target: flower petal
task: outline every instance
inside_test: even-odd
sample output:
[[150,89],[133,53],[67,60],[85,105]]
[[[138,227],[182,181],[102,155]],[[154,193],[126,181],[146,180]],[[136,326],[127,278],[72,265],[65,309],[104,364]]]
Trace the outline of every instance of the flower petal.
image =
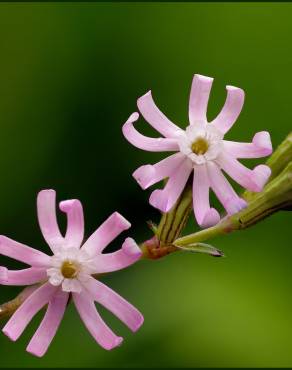
[[[46,270],[45,268],[39,268],[31,267],[33,268],[29,268],[20,270],[9,270],[5,268],[0,268],[0,284],[3,285],[15,286],[30,285],[34,284],[47,279],[47,275]],[[1,278],[1,269],[6,269],[6,276],[5,276]]]
[[176,153],[172,155],[153,165],[144,165],[138,168],[133,174],[133,176],[138,183],[144,190],[163,179],[171,176],[171,175],[182,162],[186,157],[181,153]]
[[43,236],[47,243],[49,245],[53,252],[60,246],[64,245],[64,238],[61,234],[58,225],[56,215],[56,192],[53,190],[43,190],[39,192],[37,199],[37,208],[39,225],[42,232]]
[[122,232],[130,228],[131,224],[121,215],[117,212],[114,212],[87,240],[82,247],[88,254],[93,255],[101,253],[104,248]]
[[208,162],[207,167],[211,186],[217,197],[224,207],[229,215],[239,212],[242,208],[246,207],[247,203],[236,194],[232,187],[226,179],[219,168],[216,164],[212,162]]
[[218,115],[211,123],[216,126],[218,130],[220,130],[224,135],[230,129],[237,119],[242,109],[244,102],[244,91],[239,88],[231,86],[226,86],[227,94],[226,100],[224,105],[221,111]]
[[87,329],[98,343],[105,349],[110,350],[120,345],[123,339],[123,338],[116,336],[111,330],[104,322],[98,313],[95,306],[93,299],[92,300],[87,292],[82,291],[80,294],[76,293],[72,294],[75,305],[79,314]]
[[30,353],[38,357],[42,357],[46,352],[52,341],[55,335],[63,317],[68,302],[69,294],[63,292],[60,288],[53,296],[49,302],[47,310],[45,315],[41,323],[30,342],[26,349]]
[[137,104],[140,111],[145,120],[155,129],[164,136],[168,138],[175,138],[178,133],[183,131],[173,123],[159,110],[154,101],[152,97],[151,90],[144,95],[137,100]]
[[67,214],[67,229],[65,237],[65,244],[71,247],[79,248],[82,242],[84,235],[84,220],[82,204],[79,200],[68,200],[60,202],[60,209]]
[[86,284],[86,288],[90,293],[93,299],[102,305],[106,308],[116,316],[126,325],[134,332],[138,330],[143,323],[144,319],[142,314],[132,305],[119,295],[111,289],[99,281],[94,279],[95,278],[90,278]]
[[209,197],[209,193],[210,181],[208,175],[207,168],[205,165],[201,165],[194,168],[193,191],[193,207],[196,219],[198,223],[201,227],[208,227],[212,226],[216,224],[220,221],[220,216],[218,212],[214,208],[210,208]]
[[153,152],[174,151],[179,150],[178,144],[176,139],[172,138],[150,138],[143,135],[138,132],[134,127],[133,123],[139,118],[139,114],[135,112],[129,118],[123,126],[122,130],[125,137],[130,143],[140,149]]
[[115,252],[110,253],[102,254],[97,257],[94,262],[96,273],[103,273],[115,271],[125,268],[131,265],[141,258],[142,252],[136,243],[132,238],[127,238],[123,244],[121,249]]
[[5,285],[7,285],[4,283],[7,283],[8,279],[8,269],[6,267],[0,266],[0,284]]
[[255,134],[252,143],[245,143],[229,141],[224,140],[223,142],[226,152],[230,154],[236,158],[259,158],[267,156],[271,154],[273,149],[272,150],[272,145],[269,132],[262,131]]
[[211,78],[197,74],[195,74],[193,78],[189,102],[189,118],[190,124],[195,124],[198,122],[207,122],[207,118],[206,116],[209,97],[213,82],[213,78]]
[[156,190],[152,193],[150,197],[149,202],[153,207],[157,208],[163,212],[168,212],[174,205],[184,189],[185,186],[192,170],[192,164],[190,160],[186,159],[179,166],[174,173],[170,176],[166,185],[163,190]]
[[72,292],[79,293],[82,291],[82,287],[81,282],[77,279],[64,279],[62,283],[62,290],[65,292]]
[[271,171],[269,167],[265,165],[256,166],[252,171],[243,165],[237,160],[226,153],[223,152],[218,156],[217,161],[218,163],[225,172],[238,183],[243,187],[251,191],[258,192],[262,190],[268,179],[271,173]]
[[49,302],[51,298],[54,294],[57,288],[48,283],[46,283],[32,293],[16,311],[9,320],[3,329],[3,333],[9,337],[12,341],[16,341],[20,336],[36,313]]
[[14,259],[25,263],[35,267],[45,267],[50,265],[50,257],[42,252],[15,241],[9,238],[4,236],[0,236],[0,254]]
[[61,272],[60,268],[53,268],[55,267],[47,269],[47,275],[49,278],[48,280],[52,285],[57,286],[61,285],[64,280],[64,277]]

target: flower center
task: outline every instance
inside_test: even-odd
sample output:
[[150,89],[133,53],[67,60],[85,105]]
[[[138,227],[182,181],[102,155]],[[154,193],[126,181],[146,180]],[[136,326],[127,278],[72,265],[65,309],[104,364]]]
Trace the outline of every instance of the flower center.
[[191,148],[193,152],[194,153],[198,155],[202,155],[206,153],[209,147],[207,140],[201,137],[199,137],[192,143]]
[[78,272],[78,267],[74,262],[70,261],[64,261],[61,268],[61,272],[64,277],[64,278],[69,279],[75,278]]

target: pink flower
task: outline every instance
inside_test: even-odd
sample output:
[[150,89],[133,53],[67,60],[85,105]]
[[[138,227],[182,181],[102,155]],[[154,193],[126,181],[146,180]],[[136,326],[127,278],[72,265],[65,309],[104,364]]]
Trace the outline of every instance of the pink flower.
[[270,176],[271,170],[267,165],[258,165],[252,171],[239,163],[238,158],[260,158],[271,154],[272,147],[269,133],[264,131],[257,133],[254,137],[252,143],[235,142],[223,140],[224,135],[228,132],[240,114],[244,101],[244,92],[239,88],[227,85],[227,98],[221,111],[211,123],[207,123],[206,112],[213,79],[205,76],[195,75],[192,84],[189,105],[189,118],[190,124],[184,131],[173,123],[158,109],[153,100],[150,91],[138,99],[137,103],[139,110],[146,121],[164,137],[156,138],[146,137],[135,130],[133,123],[140,117],[137,111],[131,115],[123,127],[123,134],[130,143],[139,148],[147,151],[158,152],[176,151],[176,153],[153,165],[143,165],[134,172],[133,176],[143,189],[147,188],[165,178],[169,178],[166,186],[162,189],[153,191],[150,197],[150,204],[163,212],[168,212],[172,208],[182,192],[192,172],[193,174],[193,207],[196,220],[200,226],[205,227],[216,224],[221,219],[216,209],[210,207],[209,198],[209,192],[211,188],[228,213],[233,214],[246,206],[246,202],[237,195],[223,174],[222,170],[243,187],[249,190],[257,192],[261,191]]
[[0,236],[0,253],[30,265],[27,269],[12,271],[2,267],[0,271],[0,283],[4,285],[29,285],[41,283],[16,311],[2,330],[11,340],[16,341],[34,316],[43,307],[49,304],[42,322],[27,347],[27,351],[37,356],[43,356],[47,350],[55,334],[64,314],[70,294],[80,316],[88,330],[97,342],[104,348],[109,350],[121,344],[122,338],[115,335],[102,319],[95,308],[95,301],[101,304],[115,315],[134,332],[143,324],[143,317],[141,313],[123,298],[91,275],[97,273],[103,273],[115,271],[131,265],[141,257],[141,251],[133,239],[127,238],[123,244],[121,249],[113,253],[103,254],[104,248],[123,231],[130,227],[130,223],[117,212],[113,213],[87,240],[82,246],[84,227],[83,211],[81,203],[77,200],[69,200],[60,202],[60,208],[67,216],[67,230],[65,236],[60,233],[56,218],[55,201],[56,195],[54,190],[43,190],[38,195],[37,201],[38,219],[43,236],[53,252],[53,256],[49,256],[44,253],[12,240],[4,236]]

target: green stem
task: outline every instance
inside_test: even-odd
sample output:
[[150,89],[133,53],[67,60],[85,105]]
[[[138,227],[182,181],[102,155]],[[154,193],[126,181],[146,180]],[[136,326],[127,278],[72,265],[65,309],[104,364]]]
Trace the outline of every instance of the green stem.
[[280,210],[287,209],[291,210],[292,204],[292,162],[290,162],[283,172],[268,184],[265,188],[263,192],[257,194],[245,208],[238,213],[224,219],[216,225],[207,229],[177,239],[174,243],[175,246],[184,246],[193,243],[201,242],[219,235],[226,234],[236,230],[244,229],[254,225],[265,218]]
[[175,240],[174,245],[180,246],[184,246],[190,244],[201,242],[215,237],[221,234],[222,234],[226,233],[224,228],[222,226],[222,220],[221,222],[214,226],[207,229],[204,229],[192,234],[179,238]]
[[280,174],[285,168],[292,160],[292,133],[291,131],[282,143],[281,143],[267,161],[266,164],[271,168],[272,172],[272,174],[269,180],[270,181]]
[[[268,183],[278,176],[292,160],[292,131],[277,148],[265,163],[270,167],[272,172],[270,177]],[[258,193],[247,191],[245,191],[243,196],[247,201],[251,201]]]

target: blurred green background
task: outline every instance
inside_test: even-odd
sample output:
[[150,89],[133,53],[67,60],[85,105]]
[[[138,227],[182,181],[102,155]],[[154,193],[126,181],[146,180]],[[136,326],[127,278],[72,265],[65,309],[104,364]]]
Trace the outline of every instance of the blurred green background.
[[[209,109],[209,118],[215,116],[225,100],[225,85],[230,84],[241,87],[246,91],[246,101],[243,112],[227,138],[240,140],[250,140],[256,131],[269,130],[276,147],[291,129],[292,75],[292,4],[269,3],[53,3],[8,4],[2,3],[0,9],[0,110],[1,133],[0,232],[24,243],[48,251],[37,225],[35,205],[36,194],[40,189],[55,188],[59,199],[79,198],[83,202],[86,220],[86,234],[90,235],[101,222],[116,209],[132,222],[133,228],[127,233],[140,242],[151,235],[144,221],[151,219],[158,221],[158,213],[147,204],[150,192],[141,190],[130,175],[139,165],[158,161],[164,155],[140,151],[128,144],[121,134],[121,125],[136,108],[136,99],[151,88],[160,108],[173,120],[183,127],[187,124],[188,95],[193,73],[199,73],[215,78]],[[0,336],[0,367],[125,367],[292,366],[292,287],[291,214],[281,212],[250,229],[214,240],[212,244],[225,251],[227,258],[217,259],[201,255],[172,255],[158,262],[143,261],[125,270],[106,277],[104,281],[140,309],[145,314],[145,325],[134,335],[105,310],[101,310],[103,316],[114,330],[126,338],[122,346],[110,352],[101,349],[86,331],[72,306],[67,312],[55,339],[44,359],[35,358],[23,351],[43,315],[38,315],[17,343],[10,342],[4,335]],[[1,287],[0,297],[3,302],[14,297],[20,289]],[[155,134],[141,121],[141,130],[150,134]],[[0,262],[12,267],[17,265],[3,257]],[[112,244],[115,249],[120,245],[121,238]],[[196,229],[193,223],[188,229]]]

